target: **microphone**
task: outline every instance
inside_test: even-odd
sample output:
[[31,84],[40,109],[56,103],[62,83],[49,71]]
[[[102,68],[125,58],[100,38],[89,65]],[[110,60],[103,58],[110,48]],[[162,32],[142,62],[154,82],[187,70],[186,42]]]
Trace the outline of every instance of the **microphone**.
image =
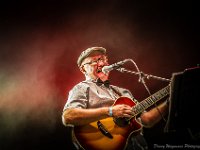
[[120,61],[118,62],[108,66],[104,66],[102,69],[102,71],[105,75],[106,74],[111,71],[119,68],[125,63],[130,60],[128,59],[124,59],[126,60]]

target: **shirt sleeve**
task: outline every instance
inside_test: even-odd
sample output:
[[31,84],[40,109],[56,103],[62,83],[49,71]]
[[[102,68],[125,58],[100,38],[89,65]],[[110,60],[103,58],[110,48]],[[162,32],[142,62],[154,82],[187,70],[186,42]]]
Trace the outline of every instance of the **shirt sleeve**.
[[78,84],[71,89],[73,90],[70,90],[67,101],[64,107],[63,111],[69,108],[87,108],[88,102],[88,92],[89,86],[83,83],[80,83]]

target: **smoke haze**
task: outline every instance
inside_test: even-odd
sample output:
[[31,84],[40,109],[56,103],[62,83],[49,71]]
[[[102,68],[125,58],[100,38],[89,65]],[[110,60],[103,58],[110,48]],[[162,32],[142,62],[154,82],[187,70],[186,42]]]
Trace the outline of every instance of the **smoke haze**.
[[[53,141],[50,145],[59,146],[63,145],[66,146],[67,140],[65,133],[66,129],[62,126],[61,119],[62,110],[67,98],[68,91],[77,83],[84,79],[77,66],[76,61],[80,53],[85,49],[91,46],[102,46],[107,49],[110,64],[129,58],[133,59],[141,70],[148,73],[166,78],[171,78],[171,73],[182,71],[187,68],[196,66],[199,62],[198,54],[199,48],[199,34],[198,11],[194,3],[187,3],[182,2],[182,8],[179,3],[163,2],[148,2],[144,3],[140,2],[126,1],[122,2],[118,1],[98,1],[94,2],[84,1],[58,1],[39,2],[35,1],[23,2],[18,2],[12,1],[1,6],[0,51],[0,124],[0,148],[9,149],[11,145],[23,147],[21,144],[25,142],[29,148],[36,145],[37,150],[42,145],[48,146],[49,141]],[[111,73],[112,83],[130,89],[138,100],[142,100],[149,95],[138,81],[138,77],[133,75],[123,74],[114,71]],[[167,84],[157,81],[151,80],[146,82],[152,91],[156,91]],[[44,143],[38,140],[38,136],[45,137]],[[135,69],[131,64],[126,66]]]

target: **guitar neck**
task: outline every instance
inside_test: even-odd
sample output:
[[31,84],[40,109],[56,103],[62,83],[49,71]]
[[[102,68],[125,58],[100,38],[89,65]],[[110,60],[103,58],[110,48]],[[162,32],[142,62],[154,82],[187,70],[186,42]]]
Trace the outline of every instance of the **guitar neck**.
[[169,84],[168,86],[167,86],[164,88],[158,91],[149,97],[139,103],[136,104],[132,109],[132,110],[134,114],[134,116],[135,116],[139,114],[154,104],[158,101],[160,100],[169,94],[170,88]]

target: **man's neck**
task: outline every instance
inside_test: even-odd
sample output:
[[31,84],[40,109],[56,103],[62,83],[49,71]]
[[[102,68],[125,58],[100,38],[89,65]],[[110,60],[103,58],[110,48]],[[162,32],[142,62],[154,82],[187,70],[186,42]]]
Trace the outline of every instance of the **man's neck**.
[[97,77],[85,76],[86,78],[86,80],[97,80],[98,78]]
[[99,78],[103,81],[105,81],[109,79],[106,77],[94,77],[86,76],[86,80],[97,80]]

